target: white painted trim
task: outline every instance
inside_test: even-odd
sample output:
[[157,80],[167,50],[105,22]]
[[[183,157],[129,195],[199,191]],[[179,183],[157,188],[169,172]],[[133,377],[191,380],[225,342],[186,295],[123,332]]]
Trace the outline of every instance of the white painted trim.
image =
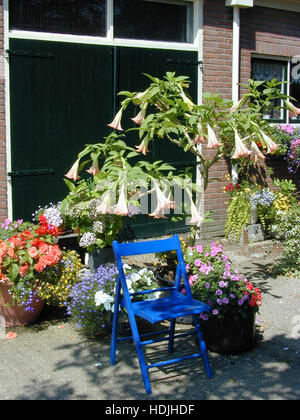
[[[6,51],[9,47],[9,38],[8,34],[9,30],[9,21],[8,4],[8,0],[3,0],[3,8],[4,30],[4,70],[5,92],[5,126],[6,148],[6,167],[7,173],[11,171],[11,135],[10,112],[10,88],[9,65],[9,59],[6,55]],[[8,217],[11,221],[13,219],[12,204],[12,189],[11,178],[7,176],[7,195]]]
[[265,54],[256,53],[252,53],[251,56],[252,58],[265,59],[273,60],[278,61],[287,61],[291,60],[292,57],[282,56],[271,55]]
[[[194,27],[195,39],[195,43],[198,47],[198,61],[203,62],[203,10],[204,6],[203,4],[203,0],[196,1],[194,12]],[[197,96],[198,104],[202,104],[203,84],[203,66],[198,66],[198,92]]]
[[[290,96],[290,91],[291,85],[290,87],[291,79],[291,62],[289,59],[287,62],[287,82],[288,82],[286,86],[287,86],[287,95]],[[286,124],[289,124],[289,113],[287,110],[286,115]]]
[[113,15],[114,11],[113,6],[113,2],[111,1],[107,1],[106,3],[107,7],[106,14],[106,25],[107,35],[107,39],[112,42],[113,40],[114,35],[113,28]]
[[[81,36],[65,34],[58,34],[41,32],[25,31],[13,30],[8,33],[9,38],[26,39],[45,41],[51,41],[72,43],[89,44],[98,45],[139,47],[144,48],[150,48],[178,50],[187,50],[196,51],[199,47],[194,44],[182,43],[168,42],[152,41],[128,39],[111,39],[104,37]],[[112,34],[112,28],[109,33]]]
[[[195,2],[194,13],[194,24],[195,44],[198,45],[198,61],[203,61],[203,14],[204,4],[203,0],[198,0],[200,1]],[[203,99],[203,66],[198,66],[198,85],[197,87],[198,91],[197,98],[198,104],[201,104]],[[204,193],[200,192],[200,197],[197,196],[196,205],[198,204],[198,210],[201,216],[204,217],[204,199],[205,201]],[[203,188],[203,178],[201,174],[200,168],[198,165],[196,168],[196,184]],[[202,223],[200,223],[200,232],[198,230],[197,235],[201,234],[201,227]],[[199,144],[199,150],[202,151],[202,146],[203,145]],[[197,156],[198,163],[200,160]],[[196,238],[199,239],[199,237]]]
[[236,6],[233,9],[233,31],[232,54],[232,99],[235,104],[239,101],[239,87],[240,65],[240,8]]
[[[233,26],[232,39],[233,37],[232,44],[232,99],[233,103],[237,104],[239,100],[240,64],[240,8],[236,5],[233,9]],[[239,165],[234,163],[231,167],[231,176],[233,184],[237,184],[239,180]]]
[[198,50],[198,46],[194,44],[183,43],[165,42],[152,41],[128,39],[123,39],[115,38],[114,41],[113,45],[118,46],[127,46],[132,47],[151,48],[164,49],[177,50],[183,50],[196,51]]
[[299,0],[254,0],[254,6],[258,6],[277,9],[298,12],[300,13],[300,4]]

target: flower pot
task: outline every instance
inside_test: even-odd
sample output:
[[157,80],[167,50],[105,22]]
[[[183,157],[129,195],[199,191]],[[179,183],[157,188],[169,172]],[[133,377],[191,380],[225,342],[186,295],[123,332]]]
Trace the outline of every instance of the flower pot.
[[10,286],[5,284],[0,284],[0,314],[3,318],[5,322],[5,327],[27,326],[37,320],[45,304],[45,302],[38,298],[35,298],[32,304],[33,311],[25,311],[25,308],[21,306],[16,304],[12,304],[12,298],[9,292]]
[[98,248],[94,250],[94,251],[87,254],[86,255],[86,265],[88,265],[90,269],[97,270],[97,268],[101,265],[109,263],[113,263],[115,262],[115,258],[112,247],[107,247],[102,249]]
[[223,319],[219,319],[216,317],[211,317],[206,321],[202,320],[200,321],[203,333],[203,335],[207,348],[213,352],[224,354],[231,354],[247,350],[253,347],[255,343],[255,312],[250,308],[248,312],[248,316],[244,318],[239,314],[234,314],[230,313],[225,315]]
[[82,263],[84,263],[84,261],[85,253],[83,248],[79,246],[78,237],[78,235],[73,233],[66,233],[68,234],[58,236],[58,243],[61,249],[72,250],[76,251],[80,256]]

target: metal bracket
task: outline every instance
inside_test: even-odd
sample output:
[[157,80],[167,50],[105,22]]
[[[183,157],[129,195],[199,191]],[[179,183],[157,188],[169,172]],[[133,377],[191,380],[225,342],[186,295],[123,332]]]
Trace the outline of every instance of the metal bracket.
[[197,60],[193,60],[177,59],[167,58],[166,61],[171,64],[186,65],[191,65],[198,66],[202,68],[205,62]]
[[53,169],[40,169],[38,170],[28,170],[12,171],[7,173],[8,176],[11,177],[19,177],[32,176],[36,176],[51,175],[55,174],[55,170]]
[[6,53],[9,57],[12,56],[31,57],[37,58],[41,58],[50,59],[54,57],[54,55],[50,53],[46,53],[33,51],[13,50],[6,49]]

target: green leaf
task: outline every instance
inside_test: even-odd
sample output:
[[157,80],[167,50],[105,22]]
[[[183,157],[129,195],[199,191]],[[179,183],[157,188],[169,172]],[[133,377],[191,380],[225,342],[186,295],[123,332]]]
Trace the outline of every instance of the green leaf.
[[18,277],[19,273],[19,265],[17,263],[13,263],[13,265],[12,263],[9,269],[10,277],[10,279],[13,281]]
[[74,183],[69,180],[65,178],[63,179],[67,186],[71,192],[74,191],[74,190],[76,187]]
[[139,156],[139,153],[133,151],[129,153],[128,152],[127,159],[129,159],[133,157]]
[[117,94],[121,96],[126,96],[131,98],[131,97],[135,96],[133,95],[135,94],[129,91],[121,91]]

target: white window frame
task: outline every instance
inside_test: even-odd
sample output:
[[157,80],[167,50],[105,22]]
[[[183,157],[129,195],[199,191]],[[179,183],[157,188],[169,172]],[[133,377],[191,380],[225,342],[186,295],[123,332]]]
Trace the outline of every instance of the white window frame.
[[[169,49],[197,51],[201,46],[202,19],[203,11],[203,0],[186,0],[194,4],[194,9],[193,42],[189,43],[154,41],[132,39],[114,38],[113,17],[113,0],[106,0],[107,4],[106,33],[106,37],[89,36],[65,34],[17,30],[8,30],[8,37],[11,38],[58,41],[63,42],[116,46],[131,46],[147,48]],[[9,0],[3,0],[4,9],[7,13],[7,24],[9,29],[9,19],[8,12]],[[161,2],[169,3],[169,0],[161,0]],[[172,1],[176,4],[176,0]]]

